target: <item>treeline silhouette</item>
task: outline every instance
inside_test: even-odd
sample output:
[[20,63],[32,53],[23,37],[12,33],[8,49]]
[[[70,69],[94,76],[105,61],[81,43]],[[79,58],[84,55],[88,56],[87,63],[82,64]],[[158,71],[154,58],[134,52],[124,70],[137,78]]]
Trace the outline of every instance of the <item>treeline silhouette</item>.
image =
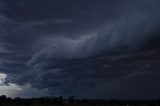
[[24,106],[34,104],[38,106],[41,104],[46,106],[49,105],[66,105],[77,104],[85,106],[88,105],[96,105],[100,106],[98,105],[114,106],[112,105],[117,106],[160,106],[160,100],[113,100],[115,99],[107,100],[103,100],[97,99],[93,100],[89,99],[77,99],[73,96],[69,97],[68,99],[64,99],[63,96],[55,97],[47,97],[31,98],[23,98],[17,97],[13,98],[7,97],[5,95],[1,95],[3,96],[0,96],[0,106],[4,105],[8,106],[6,105],[26,105]]

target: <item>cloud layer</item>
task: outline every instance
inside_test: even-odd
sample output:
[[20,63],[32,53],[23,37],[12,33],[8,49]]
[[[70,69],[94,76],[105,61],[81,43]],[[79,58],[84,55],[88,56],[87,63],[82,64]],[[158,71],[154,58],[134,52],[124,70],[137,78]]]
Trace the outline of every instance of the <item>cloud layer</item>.
[[[111,1],[102,0],[98,1],[94,0],[83,0],[79,1],[71,0],[45,0],[47,1],[39,0],[15,0],[14,2],[11,0],[1,0],[0,11],[0,64],[1,72],[7,74],[9,82],[23,85],[30,84],[33,88],[44,89],[48,89],[52,95],[62,95],[67,96],[74,95],[79,97],[100,98],[128,98],[132,99],[141,98],[157,98],[159,93],[160,86],[158,84],[160,74],[159,69],[159,55],[160,51],[159,49],[160,45],[159,40],[160,16],[159,11],[160,9],[158,0],[140,0],[142,1],[134,0],[125,0],[121,1],[117,0]],[[153,94],[149,92],[153,90]]]

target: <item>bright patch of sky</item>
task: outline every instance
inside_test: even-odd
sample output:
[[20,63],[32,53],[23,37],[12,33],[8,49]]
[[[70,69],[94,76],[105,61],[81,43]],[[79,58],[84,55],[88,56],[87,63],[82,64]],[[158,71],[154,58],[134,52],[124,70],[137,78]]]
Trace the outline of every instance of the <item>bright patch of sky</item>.
[[[16,84],[10,83],[9,84],[9,85],[2,84],[4,83],[6,78],[7,78],[7,75],[5,74],[0,73],[0,95],[6,95],[8,97],[18,97],[18,96],[26,98],[33,97],[43,96],[47,96],[48,95],[48,91],[46,90],[40,90],[33,88],[31,88],[31,86],[29,84],[22,86]],[[31,92],[32,93],[27,93],[27,92]]]
[[5,85],[2,83],[4,83],[7,76],[8,75],[0,73],[0,95],[12,96],[17,93],[17,92],[22,91],[21,87],[15,84],[10,83],[9,85]]
[[0,72],[0,85],[4,83],[2,82],[4,82],[6,77],[8,76],[4,74],[2,74]]

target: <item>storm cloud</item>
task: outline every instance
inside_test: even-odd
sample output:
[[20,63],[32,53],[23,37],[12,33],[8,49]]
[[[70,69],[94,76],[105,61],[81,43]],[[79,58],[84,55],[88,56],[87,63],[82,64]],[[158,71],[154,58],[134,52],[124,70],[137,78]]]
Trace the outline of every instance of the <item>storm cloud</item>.
[[46,89],[53,95],[58,95],[69,96],[74,95],[79,97],[96,98],[122,98],[139,99],[158,98],[160,86],[158,84],[160,73],[159,61],[160,57],[159,55],[160,41],[159,31],[160,25],[160,13],[159,0],[112,0],[44,0],[0,0],[0,63],[1,73],[7,74],[7,83],[11,82],[16,84],[23,85],[29,84],[33,87],[41,90]]

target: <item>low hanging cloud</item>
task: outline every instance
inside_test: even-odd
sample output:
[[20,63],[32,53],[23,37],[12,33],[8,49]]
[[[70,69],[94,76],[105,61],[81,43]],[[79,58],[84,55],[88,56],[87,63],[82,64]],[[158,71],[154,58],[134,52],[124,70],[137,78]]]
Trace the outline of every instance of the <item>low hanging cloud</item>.
[[[29,1],[31,0],[16,0],[13,5],[10,0],[2,1],[3,5],[0,14],[0,27],[1,31],[0,44],[0,64],[1,72],[7,74],[9,82],[10,82],[22,85],[29,84],[34,88],[43,89],[47,89],[53,95],[61,95],[68,96],[73,95],[81,97],[88,97],[107,98],[109,93],[111,97],[124,98],[128,98],[132,96],[136,98],[136,93],[138,93],[140,98],[145,98],[144,94],[151,89],[159,87],[155,82],[159,80],[159,46],[160,48],[159,39],[160,16],[159,11],[158,0],[149,1],[149,0],[141,1],[125,0],[121,1],[115,0],[115,2],[103,0],[98,1],[84,0],[76,2],[72,0],[67,1],[61,0],[57,0],[53,1],[49,0],[45,1],[38,0]],[[152,86],[147,88],[147,90],[139,94],[147,85]],[[129,93],[124,95],[123,97],[121,92],[125,92]],[[160,93],[154,92],[155,97]],[[138,87],[137,88],[135,82],[137,82]],[[133,86],[136,90],[131,89]],[[152,85],[154,81],[156,84]]]

